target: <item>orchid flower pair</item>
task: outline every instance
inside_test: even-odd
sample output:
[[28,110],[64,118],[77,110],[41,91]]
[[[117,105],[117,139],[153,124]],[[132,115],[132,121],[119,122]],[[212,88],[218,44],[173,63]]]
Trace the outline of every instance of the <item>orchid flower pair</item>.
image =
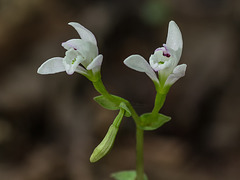
[[97,43],[96,39],[92,32],[91,32],[80,24],[74,22],[70,22],[69,25],[71,25],[78,33],[81,38],[82,39],[72,39],[62,43],[62,46],[67,50],[64,58],[60,57],[55,57],[51,58],[45,62],[39,67],[38,72],[40,74],[52,74],[66,71],[67,74],[71,75],[75,72],[77,72],[89,78],[89,79],[93,78],[96,73],[100,71],[101,63],[102,65],[103,56],[100,54],[98,54],[98,50]]
[[[183,43],[181,32],[177,25],[174,21],[170,21],[168,31],[167,39],[166,44],[163,44],[163,47],[157,48],[151,56],[150,55],[149,61],[150,65],[141,55],[132,55],[125,59],[124,62],[128,67],[140,72],[144,72],[152,79],[154,83],[157,87],[157,89],[168,91],[169,87],[173,85],[177,80],[185,75],[187,65],[185,64],[177,65],[180,59],[182,53]],[[158,72],[158,78],[155,72]]]
[[[154,52],[149,59],[149,64],[141,55],[132,55],[124,60],[124,64],[133,69],[140,72],[144,72],[151,78],[158,89],[167,89],[174,84],[177,80],[185,75],[187,65],[185,64],[177,65],[181,57],[183,44],[181,32],[178,26],[174,21],[170,21],[168,31],[167,39],[166,44],[163,44],[163,47],[157,48]],[[81,38],[82,39],[71,39],[61,44],[67,50],[64,58],[58,57],[51,58],[45,62],[39,67],[38,72],[40,74],[52,74],[65,71],[70,75],[77,72],[85,76],[91,80],[98,75],[96,75],[100,70],[103,58],[102,54],[98,54],[98,50],[97,43],[96,39],[92,32],[91,32],[80,24],[73,22],[68,23],[77,31]],[[157,78],[157,76],[155,72],[159,73]]]

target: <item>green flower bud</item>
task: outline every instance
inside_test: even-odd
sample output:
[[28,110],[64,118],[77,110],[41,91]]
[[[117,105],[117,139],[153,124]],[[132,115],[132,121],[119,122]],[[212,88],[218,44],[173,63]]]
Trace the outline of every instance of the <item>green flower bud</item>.
[[95,162],[99,160],[107,154],[111,149],[115,140],[115,138],[117,134],[119,128],[112,124],[109,128],[107,133],[102,141],[94,150],[90,158],[90,162]]
[[90,162],[95,162],[99,160],[107,154],[111,149],[114,143],[119,127],[122,119],[124,115],[125,111],[124,109],[120,108],[119,114],[117,116],[114,120],[113,124],[109,127],[108,131],[104,138],[101,142],[94,150],[90,158]]

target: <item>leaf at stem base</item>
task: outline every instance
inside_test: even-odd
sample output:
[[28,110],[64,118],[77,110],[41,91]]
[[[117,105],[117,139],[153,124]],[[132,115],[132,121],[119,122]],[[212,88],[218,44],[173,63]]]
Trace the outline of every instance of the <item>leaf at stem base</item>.
[[[111,177],[115,179],[116,180],[135,180],[136,178],[136,171],[132,170],[133,171],[123,171],[111,174]],[[144,176],[144,180],[148,180],[147,176],[145,174]]]

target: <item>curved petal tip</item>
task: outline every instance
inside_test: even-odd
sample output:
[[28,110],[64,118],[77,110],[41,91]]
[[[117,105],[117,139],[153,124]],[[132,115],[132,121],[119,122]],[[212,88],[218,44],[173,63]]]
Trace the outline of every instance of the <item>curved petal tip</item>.
[[169,23],[168,32],[166,43],[166,46],[174,50],[178,54],[176,54],[178,59],[180,59],[182,51],[183,45],[183,41],[181,32],[178,26],[174,21],[170,21]]
[[97,45],[97,42],[95,37],[93,33],[86,28],[80,24],[75,22],[69,22],[68,25],[72,26],[78,33],[81,38],[85,41],[91,42],[92,43],[96,45]]

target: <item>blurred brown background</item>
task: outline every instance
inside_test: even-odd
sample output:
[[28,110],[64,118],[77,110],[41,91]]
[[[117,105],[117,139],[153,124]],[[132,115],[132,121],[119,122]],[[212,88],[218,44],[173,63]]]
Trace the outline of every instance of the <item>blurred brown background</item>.
[[0,180],[108,180],[111,172],[134,169],[135,165],[135,127],[132,119],[126,117],[122,123],[114,146],[110,154],[100,161],[94,164],[89,163],[90,154],[97,144],[101,141],[117,112],[105,110],[95,103],[92,98],[97,95],[90,82],[82,76],[76,74],[69,76],[65,73],[43,76],[36,73],[38,67],[49,58],[57,56],[64,56],[65,50],[61,47],[61,43],[72,38],[78,38],[76,31],[66,24],[71,21],[79,22],[94,33],[98,41],[99,50],[104,56],[102,71],[102,78],[108,90],[112,93],[123,97],[131,101],[139,114],[150,111],[153,105],[155,93],[151,80],[143,73],[139,73],[127,68],[122,62],[127,57],[132,54],[140,54],[148,59],[155,49],[165,43],[169,20],[175,20],[182,31],[184,42],[183,55],[180,62],[188,65],[186,76],[178,81],[171,89],[162,112],[172,117],[171,121],[158,130],[145,133],[145,170],[151,180],[240,180],[240,82],[239,78],[240,64],[240,1],[234,0],[114,0],[0,0]]

